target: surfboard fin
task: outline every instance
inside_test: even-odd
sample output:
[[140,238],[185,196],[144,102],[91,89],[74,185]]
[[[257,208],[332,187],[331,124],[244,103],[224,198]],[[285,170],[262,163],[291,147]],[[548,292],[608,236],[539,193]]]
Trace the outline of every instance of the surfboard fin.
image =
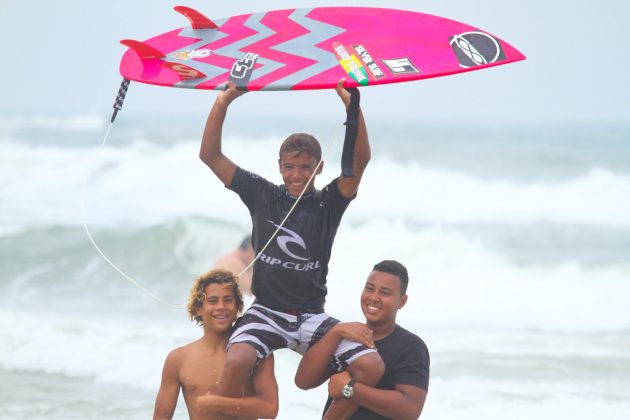
[[218,29],[218,26],[210,19],[201,13],[191,8],[184,6],[175,6],[174,10],[183,15],[189,20],[193,29]]
[[191,67],[181,63],[167,62],[162,62],[162,66],[163,66],[172,70],[179,76],[181,80],[197,79],[206,77],[205,74]]
[[148,45],[143,42],[129,39],[124,39],[119,42],[133,50],[138,54],[141,59],[158,59],[166,56],[163,53],[155,48]]

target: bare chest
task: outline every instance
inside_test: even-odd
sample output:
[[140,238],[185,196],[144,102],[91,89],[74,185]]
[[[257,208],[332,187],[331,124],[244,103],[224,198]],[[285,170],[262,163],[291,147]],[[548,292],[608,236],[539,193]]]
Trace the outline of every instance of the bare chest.
[[204,356],[200,357],[190,358],[181,366],[179,373],[179,380],[182,385],[183,393],[185,398],[195,398],[208,392],[215,393],[222,375],[226,355],[215,355],[211,357]]

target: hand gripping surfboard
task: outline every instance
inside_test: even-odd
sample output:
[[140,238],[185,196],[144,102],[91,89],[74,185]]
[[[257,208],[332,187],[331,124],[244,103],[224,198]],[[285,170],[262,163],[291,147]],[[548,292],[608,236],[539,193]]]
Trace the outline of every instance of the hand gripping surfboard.
[[323,7],[269,11],[213,20],[188,7],[178,6],[174,9],[187,18],[189,25],[143,41],[123,40],[122,44],[129,47],[121,59],[120,72],[124,78],[139,82],[171,87],[198,89],[222,89],[228,79],[244,90],[301,90],[333,88],[342,77],[346,77],[346,87],[368,86],[438,77],[496,66],[526,59],[522,53],[492,34],[459,22],[422,13],[381,8],[353,7]]

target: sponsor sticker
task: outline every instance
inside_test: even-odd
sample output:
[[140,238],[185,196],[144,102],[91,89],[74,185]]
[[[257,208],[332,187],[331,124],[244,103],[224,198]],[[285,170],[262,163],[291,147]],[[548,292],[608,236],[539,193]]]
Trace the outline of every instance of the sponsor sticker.
[[347,74],[353,78],[358,83],[363,86],[369,85],[369,81],[367,71],[360,60],[355,54],[351,53],[347,47],[339,43],[335,42],[333,45],[334,52],[339,63]]
[[213,51],[209,49],[198,49],[196,50],[184,50],[176,53],[171,56],[178,60],[188,60],[198,58],[204,58],[209,56]]
[[379,79],[385,76],[385,75],[380,67],[375,61],[372,56],[363,45],[353,45],[352,47],[358,55],[370,74],[374,79]]
[[181,80],[185,80],[196,79],[204,77],[206,75],[197,70],[182,63],[166,62],[164,61],[162,65],[169,68],[177,73]]
[[477,31],[473,31],[460,34],[456,34],[449,38],[449,42],[456,56],[461,67],[466,68],[493,63],[505,60],[505,56],[500,45],[499,41],[495,38],[485,33]]
[[390,59],[382,59],[381,61],[387,66],[394,76],[403,74],[420,73],[420,70],[413,64],[409,58],[403,57],[404,58]]
[[254,66],[259,56],[258,54],[254,53],[245,53],[245,55],[234,63],[231,70],[229,80],[235,83],[238,87],[242,87],[246,86],[250,79],[254,70]]

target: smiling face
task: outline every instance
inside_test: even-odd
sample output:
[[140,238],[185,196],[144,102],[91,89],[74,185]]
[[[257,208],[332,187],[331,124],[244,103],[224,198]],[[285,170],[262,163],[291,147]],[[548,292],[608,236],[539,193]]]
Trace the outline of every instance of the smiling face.
[[395,323],[397,311],[405,305],[407,298],[406,294],[401,294],[401,282],[398,276],[388,273],[377,271],[372,271],[369,276],[364,287],[361,297],[361,307],[367,322],[368,327],[381,329],[393,327]]
[[[317,166],[319,162],[310,154],[306,152],[288,152],[281,155],[279,162],[279,169],[288,192],[293,196],[299,196],[306,187],[305,193],[311,191],[314,187],[315,178],[317,174],[321,173],[322,165],[318,168]],[[311,176],[317,168],[317,172],[309,184],[308,182]]]
[[206,330],[217,333],[223,333],[229,330],[234,322],[238,313],[237,300],[232,286],[218,283],[211,283],[204,290],[205,297],[201,303],[201,307],[197,309],[196,315],[201,317],[201,322]]

